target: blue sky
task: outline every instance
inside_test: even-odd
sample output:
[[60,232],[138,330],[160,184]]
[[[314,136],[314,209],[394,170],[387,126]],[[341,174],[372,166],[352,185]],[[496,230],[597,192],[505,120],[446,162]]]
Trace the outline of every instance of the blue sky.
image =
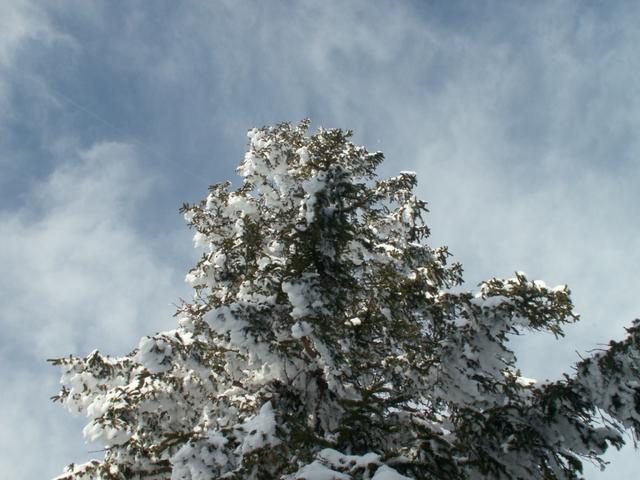
[[[0,401],[0,470],[5,478],[52,478],[68,463],[88,459],[99,446],[85,445],[81,436],[82,418],[74,418],[47,399],[57,391],[58,372],[44,363],[45,358],[94,350],[122,355],[134,347],[140,336],[173,326],[174,303],[191,295],[182,278],[198,256],[177,209],[183,203],[202,199],[209,184],[231,179],[246,147],[246,131],[255,126],[310,117],[315,126],[352,128],[357,141],[386,154],[381,176],[412,169],[418,173],[420,197],[429,202],[433,245],[446,244],[464,265],[469,288],[491,276],[511,276],[516,269],[552,284],[569,283],[582,319],[560,343],[546,336],[517,339],[524,375],[550,379],[567,370],[578,355],[624,334],[623,327],[640,314],[638,266],[640,246],[637,206],[640,202],[640,102],[639,7],[637,2],[451,2],[351,1],[347,2],[63,1],[0,0],[0,234],[1,368],[4,391]],[[632,478],[640,468],[640,453],[625,449],[604,474],[588,467],[589,479]]]

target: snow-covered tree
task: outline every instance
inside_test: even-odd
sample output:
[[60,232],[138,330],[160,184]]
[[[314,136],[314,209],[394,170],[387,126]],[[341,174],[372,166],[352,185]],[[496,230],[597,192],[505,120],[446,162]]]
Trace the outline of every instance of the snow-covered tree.
[[68,357],[51,360],[62,368],[62,391],[54,398],[71,410],[88,414],[85,439],[104,443],[104,459],[70,467],[59,479],[170,479],[174,480],[237,479],[339,480],[462,479],[579,479],[583,460],[599,462],[609,446],[621,447],[626,429],[640,434],[640,321],[633,322],[626,339],[579,361],[562,380],[539,383],[521,376],[508,337],[528,331],[548,331],[560,337],[564,323],[577,321],[566,285],[551,289],[518,273],[513,279],[488,279],[474,294],[461,291],[461,265],[448,263],[449,251],[425,244],[429,231],[423,220],[426,204],[415,197],[416,175],[408,171],[386,180],[378,180],[374,171],[384,158],[350,142],[351,132],[321,129],[309,137],[307,122],[250,130],[248,151],[238,170],[244,181],[236,191],[227,183],[213,185],[205,201],[181,209],[195,232],[195,243],[207,250],[186,278],[194,288],[194,300],[178,307],[178,328],[143,338],[129,355],[111,358],[95,351],[85,358]]

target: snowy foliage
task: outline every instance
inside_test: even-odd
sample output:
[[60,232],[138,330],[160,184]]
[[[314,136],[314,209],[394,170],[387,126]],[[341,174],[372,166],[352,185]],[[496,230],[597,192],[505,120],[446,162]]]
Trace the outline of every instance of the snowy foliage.
[[85,438],[105,444],[104,458],[81,465],[71,465],[59,479],[167,479],[178,480],[233,479],[346,480],[579,478],[582,460],[598,461],[608,446],[621,446],[625,429],[640,433],[640,323],[628,328],[629,338],[576,363],[574,375],[555,382],[537,383],[520,375],[508,336],[535,330],[562,335],[562,324],[576,321],[567,287],[550,288],[519,273],[509,280],[492,279],[480,285],[478,293],[461,292],[461,267],[448,262],[447,248],[433,248],[424,243],[429,232],[422,220],[427,205],[412,194],[417,177],[409,171],[387,180],[378,180],[374,172],[384,156],[350,143],[350,132],[322,129],[309,137],[305,121],[297,127],[286,124],[249,131],[249,149],[238,170],[244,183],[232,192],[229,183],[214,185],[203,203],[182,207],[186,220],[195,230],[195,244],[207,250],[186,278],[195,290],[193,302],[183,304],[177,312],[178,328],[143,338],[132,353],[119,359],[94,352],[85,358],[69,357],[52,360],[62,368],[62,390],[55,398],[72,411],[88,415]]

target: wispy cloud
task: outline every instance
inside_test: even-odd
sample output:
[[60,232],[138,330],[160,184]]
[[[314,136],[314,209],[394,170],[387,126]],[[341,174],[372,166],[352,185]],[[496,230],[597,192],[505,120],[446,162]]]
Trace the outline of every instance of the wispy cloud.
[[162,295],[174,291],[172,273],[151,251],[148,239],[139,234],[135,225],[145,213],[136,210],[141,197],[148,193],[150,180],[138,167],[134,150],[128,145],[108,143],[96,145],[73,160],[58,167],[45,183],[33,190],[30,204],[16,214],[3,214],[0,230],[3,240],[2,263],[11,274],[3,276],[2,294],[6,306],[3,313],[14,342],[33,346],[32,354],[39,358],[67,352],[84,352],[89,346],[83,343],[89,338],[97,339],[99,347],[122,352],[123,337],[130,338],[140,331],[142,321],[149,325],[149,314],[164,312],[158,321],[158,327],[168,322],[161,318],[171,311],[163,307],[172,299]]
[[[114,354],[122,354],[131,350],[139,336],[171,327],[174,308],[168,303],[178,300],[183,274],[173,269],[171,259],[164,258],[155,251],[153,238],[146,237],[137,226],[146,215],[139,209],[152,190],[154,177],[141,169],[135,149],[126,144],[103,143],[81,152],[69,151],[52,174],[30,192],[28,203],[20,211],[0,214],[0,236],[3,246],[0,255],[3,273],[0,285],[1,318],[3,338],[0,350],[6,391],[12,394],[2,396],[0,411],[3,432],[0,436],[3,473],[11,478],[40,478],[61,471],[63,458],[69,462],[79,458],[87,447],[82,447],[77,422],[70,421],[61,409],[49,404],[48,397],[57,392],[56,372],[44,363],[45,359],[70,353],[85,354],[95,348]],[[36,450],[46,460],[35,462],[26,461]]]
[[0,2],[0,67],[2,71],[0,75],[0,111],[5,122],[7,117],[13,117],[19,113],[11,109],[12,83],[16,76],[25,73],[22,69],[21,58],[23,53],[34,46],[49,47],[57,43],[69,47],[73,45],[72,39],[63,32],[53,26],[47,13],[42,7],[28,0],[17,0],[10,2]]

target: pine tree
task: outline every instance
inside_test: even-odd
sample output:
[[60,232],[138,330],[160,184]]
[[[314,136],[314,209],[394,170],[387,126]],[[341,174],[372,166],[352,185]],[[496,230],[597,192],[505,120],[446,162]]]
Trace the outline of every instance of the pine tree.
[[249,149],[238,170],[244,182],[233,192],[230,183],[216,184],[201,204],[183,206],[184,217],[195,230],[195,242],[207,250],[186,278],[194,286],[194,300],[178,307],[178,328],[143,338],[131,354],[116,358],[93,352],[85,358],[69,357],[51,360],[62,368],[63,390],[54,398],[73,411],[86,412],[90,420],[83,433],[88,440],[105,443],[104,459],[70,467],[59,479],[309,479],[579,479],[583,460],[599,462],[609,446],[621,447],[625,431],[640,433],[640,321],[634,321],[625,340],[576,363],[574,374],[541,384],[520,375],[508,336],[529,331],[547,331],[561,337],[563,325],[576,320],[567,286],[550,288],[519,273],[513,279],[492,279],[481,284],[477,293],[461,292],[461,266],[450,262],[447,249],[427,246],[426,204],[415,197],[416,175],[409,172],[381,181],[374,174],[384,155],[350,143],[351,132],[321,129],[309,137],[307,121],[295,126],[284,124],[249,131]]

